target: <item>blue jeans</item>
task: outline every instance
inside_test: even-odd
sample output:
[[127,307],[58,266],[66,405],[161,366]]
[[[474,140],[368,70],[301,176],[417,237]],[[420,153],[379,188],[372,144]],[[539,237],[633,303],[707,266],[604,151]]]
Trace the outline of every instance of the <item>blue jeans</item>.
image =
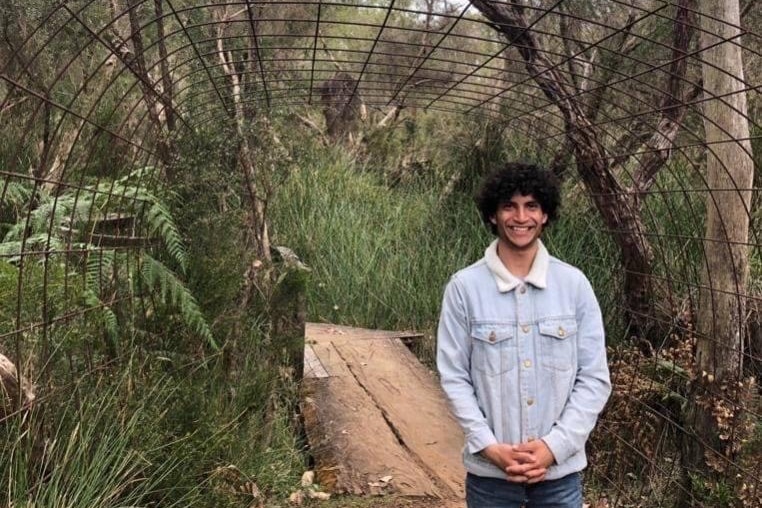
[[502,479],[476,476],[469,473],[466,479],[466,499],[468,508],[581,508],[583,503],[581,473],[573,473],[559,479],[543,481],[532,485],[515,483]]

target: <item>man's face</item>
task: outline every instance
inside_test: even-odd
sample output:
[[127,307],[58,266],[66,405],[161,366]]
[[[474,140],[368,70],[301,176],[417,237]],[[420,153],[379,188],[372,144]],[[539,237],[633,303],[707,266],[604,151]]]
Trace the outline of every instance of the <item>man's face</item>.
[[508,201],[504,202],[499,205],[495,214],[490,220],[496,226],[499,239],[509,247],[518,250],[525,250],[533,248],[542,231],[544,225],[547,221],[547,215],[542,209],[538,201],[531,195],[522,195],[517,193]]

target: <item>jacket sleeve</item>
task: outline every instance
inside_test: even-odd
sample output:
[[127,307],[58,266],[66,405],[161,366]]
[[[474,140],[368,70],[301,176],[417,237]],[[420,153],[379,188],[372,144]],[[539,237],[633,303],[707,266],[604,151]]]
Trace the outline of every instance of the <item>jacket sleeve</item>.
[[467,453],[474,454],[498,442],[478,404],[470,374],[471,342],[468,323],[467,313],[457,279],[453,278],[445,289],[437,336],[437,365],[442,386],[454,415],[465,433]]
[[604,330],[600,309],[589,281],[583,276],[583,280],[578,289],[576,316],[578,326],[577,351],[578,360],[576,376],[571,393],[561,414],[547,435],[542,438],[553,454],[558,464],[562,463],[583,448],[588,437],[596,423],[598,415],[602,410],[611,392],[611,385],[607,362]]

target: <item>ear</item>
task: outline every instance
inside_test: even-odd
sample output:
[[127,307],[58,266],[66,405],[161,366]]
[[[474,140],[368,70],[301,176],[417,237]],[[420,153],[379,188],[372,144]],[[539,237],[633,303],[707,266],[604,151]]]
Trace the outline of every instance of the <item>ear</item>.
[[495,225],[497,224],[496,217],[495,215],[494,215],[489,218],[490,222]]
[[543,225],[547,223],[548,219],[548,218],[547,214],[543,214],[542,221],[542,223]]

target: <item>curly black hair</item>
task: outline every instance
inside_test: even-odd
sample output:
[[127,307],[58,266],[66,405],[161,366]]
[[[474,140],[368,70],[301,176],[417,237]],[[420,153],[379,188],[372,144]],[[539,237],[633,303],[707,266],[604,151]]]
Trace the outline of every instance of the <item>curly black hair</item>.
[[546,227],[557,218],[560,204],[560,189],[558,180],[552,172],[534,164],[513,162],[505,165],[486,177],[483,181],[474,198],[483,221],[490,229],[493,234],[497,234],[497,229],[490,219],[495,216],[499,206],[508,201],[517,193],[524,196],[531,195],[535,198],[548,218]]

